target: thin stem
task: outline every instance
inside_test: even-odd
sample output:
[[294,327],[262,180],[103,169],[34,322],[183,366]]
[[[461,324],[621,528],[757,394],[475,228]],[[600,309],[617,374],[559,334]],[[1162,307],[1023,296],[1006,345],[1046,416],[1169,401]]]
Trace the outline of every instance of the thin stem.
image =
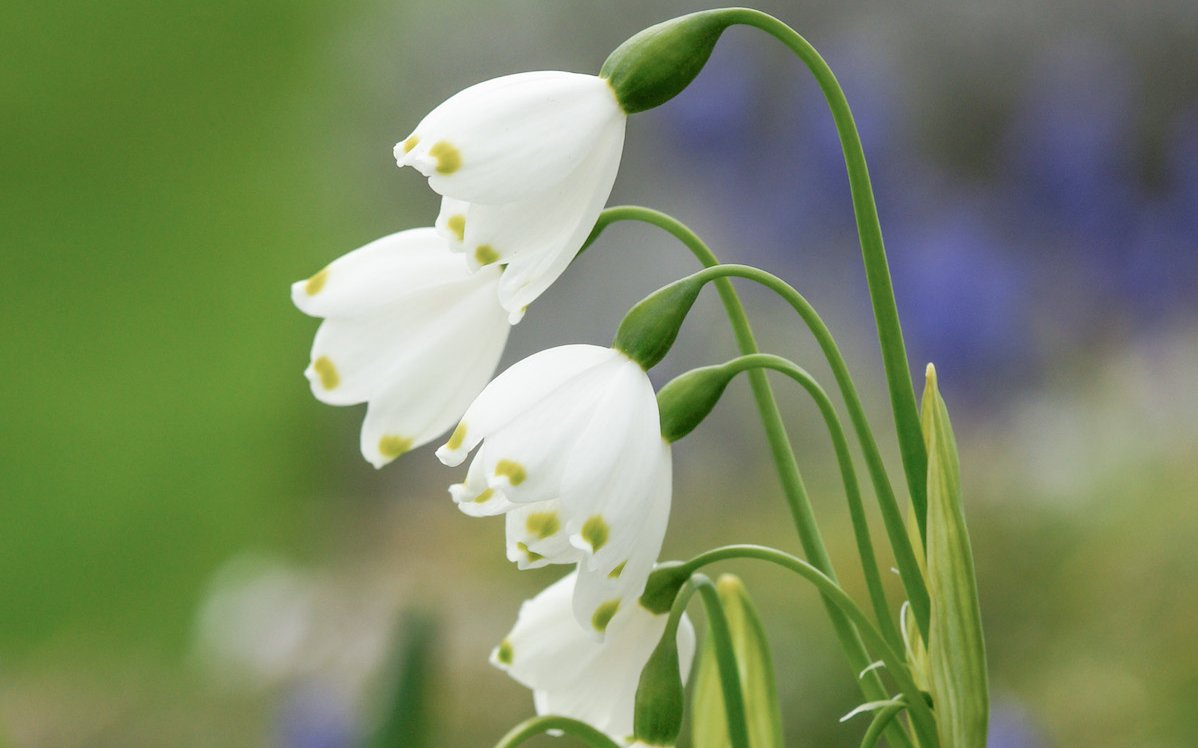
[[759,29],[778,39],[794,53],[812,73],[827,101],[838,133],[846,165],[856,222],[903,464],[912,503],[923,536],[926,528],[926,455],[912,380],[892,285],[880,224],[862,144],[847,100],[831,69],[811,44],[786,24],[767,14],[748,8],[721,10],[729,24],[741,24]]
[[553,715],[546,715],[531,718],[517,725],[499,740],[494,748],[514,748],[534,736],[554,730],[576,737],[592,748],[620,748],[619,744],[597,729],[580,721],[568,717]]
[[725,365],[728,369],[739,372],[765,368],[781,372],[801,385],[811,396],[820,411],[829,432],[840,468],[856,542],[862,563],[862,568],[874,613],[882,632],[892,647],[902,649],[902,638],[889,612],[888,603],[881,580],[852,459],[840,420],[826,392],[809,373],[789,360],[770,354],[753,354],[738,358]]
[[706,280],[725,280],[729,277],[739,277],[754,281],[774,291],[792,306],[812,332],[825,356],[837,381],[859,440],[902,580],[922,635],[927,641],[930,604],[926,587],[896,499],[887,478],[883,461],[846,364],[832,335],[810,303],[795,289],[781,279],[765,271],[745,265],[724,264],[704,269],[691,277]]
[[693,572],[706,565],[725,560],[746,558],[766,561],[795,572],[817,587],[824,599],[832,602],[851,619],[861,633],[877,651],[906,700],[911,713],[913,726],[919,738],[920,745],[929,748],[937,745],[934,717],[921,692],[912,678],[904,658],[890,645],[849,596],[830,578],[807,561],[775,549],[756,545],[731,545],[707,551],[684,563],[682,568]]
[[[834,579],[835,574],[818,528],[793,450],[765,371],[749,371],[750,384],[788,505],[805,553],[815,565]],[[602,212],[584,247],[590,245],[613,221],[634,220],[651,224],[668,232],[685,245],[706,268],[723,267],[709,247],[684,224],[661,212],[637,206],[621,206],[606,209]],[[756,341],[742,304],[731,282],[723,277],[715,281],[741,354],[758,353]],[[838,640],[855,675],[867,667],[872,660],[850,622],[826,599],[824,604]],[[872,673],[858,682],[863,694],[870,700],[887,698],[881,679]],[[892,730],[891,741],[900,748],[909,744],[904,735]]]
[[865,734],[859,748],[874,748],[884,731],[901,712],[906,708],[906,704],[901,703],[885,707],[876,714]]
[[691,595],[697,591],[704,604],[709,628],[708,635],[712,637],[722,689],[729,742],[732,748],[750,748],[746,711],[736,655],[732,640],[731,631],[715,586],[709,578],[701,574],[694,574],[680,592],[672,608],[667,633],[676,631],[677,623]]

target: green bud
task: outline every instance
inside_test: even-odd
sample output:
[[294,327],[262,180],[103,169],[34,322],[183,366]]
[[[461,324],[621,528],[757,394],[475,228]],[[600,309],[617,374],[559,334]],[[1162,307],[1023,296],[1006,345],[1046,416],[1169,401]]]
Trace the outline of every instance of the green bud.
[[988,690],[984,643],[971,548],[964,516],[957,449],[946,407],[938,389],[935,368],[929,364],[922,405],[921,422],[928,451],[927,510],[927,575],[931,606],[927,652],[929,684],[934,706],[940,744],[956,748],[983,748],[986,743],[988,712]]
[[639,599],[640,605],[655,615],[663,614],[669,612],[681,588],[689,579],[692,573],[682,562],[676,561],[659,563],[648,578],[644,591]]
[[[727,620],[738,665],[750,745],[756,748],[783,748],[784,740],[772,659],[765,634],[755,607],[742,581],[734,575],[722,575],[716,582],[717,591]],[[729,745],[723,692],[713,640],[707,637],[699,654],[692,703],[693,748],[725,748]]]
[[672,347],[681,326],[703,286],[703,281],[692,276],[672,283],[656,291],[638,303],[626,314],[617,331],[612,347],[624,353],[648,370],[661,361]]
[[620,45],[609,57],[601,68],[600,77],[607,79],[615,92],[621,106],[628,115],[656,107],[671,99],[687,87],[703,68],[722,32],[728,25],[726,12],[722,10],[709,10],[678,17],[643,30]]
[[722,364],[691,370],[670,381],[658,392],[658,403],[663,439],[672,443],[686,436],[704,420],[718,402],[729,382],[735,373]]
[[677,646],[677,630],[675,626],[667,626],[660,642],[654,650],[642,671],[635,696],[634,725],[634,740],[650,746],[674,746],[681,730],[684,713],[685,697]]

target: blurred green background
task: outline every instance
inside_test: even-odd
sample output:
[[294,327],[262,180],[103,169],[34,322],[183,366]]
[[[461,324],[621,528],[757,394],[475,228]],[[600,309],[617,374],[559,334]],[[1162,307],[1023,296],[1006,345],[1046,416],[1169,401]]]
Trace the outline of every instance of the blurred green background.
[[[376,473],[356,452],[361,409],[331,409],[312,401],[302,374],[315,323],[290,307],[288,286],[344,252],[397,229],[431,223],[439,203],[415,172],[396,170],[389,151],[431,107],[466,85],[501,74],[541,68],[594,72],[615,45],[646,25],[708,4],[513,1],[175,2],[69,0],[0,10],[0,224],[5,270],[4,361],[12,378],[0,395],[0,730],[13,746],[356,746],[382,723],[406,611],[420,610],[438,620],[431,719],[438,746],[486,746],[532,709],[528,693],[485,664],[520,603],[561,572],[518,573],[503,560],[500,524],[460,517],[443,491],[457,477],[423,449]],[[927,3],[914,7],[816,0],[760,4],[807,35],[843,78],[870,156],[915,370],[935,359],[958,428],[995,695],[993,746],[1189,746],[1198,732],[1198,593],[1198,467],[1198,7],[1191,2]],[[730,32],[693,88],[660,110],[633,119],[613,202],[642,202],[687,220],[725,257],[758,264],[791,280],[815,302],[843,343],[883,440],[892,442],[840,158],[815,87],[785,52],[745,31]],[[704,427],[676,449],[677,492],[666,556],[682,558],[719,542],[763,542],[796,549],[745,390],[736,388]],[[625,309],[646,293],[692,268],[683,250],[645,228],[615,227],[537,304],[514,332],[505,363],[562,342],[606,343]],[[864,721],[837,722],[858,700],[812,593],[771,573],[740,566],[772,632],[790,745],[856,745]],[[779,383],[802,463],[847,587],[861,591],[833,464],[811,406]],[[705,298],[656,379],[732,355],[714,300]],[[811,343],[777,302],[745,290],[765,343],[828,378]]]

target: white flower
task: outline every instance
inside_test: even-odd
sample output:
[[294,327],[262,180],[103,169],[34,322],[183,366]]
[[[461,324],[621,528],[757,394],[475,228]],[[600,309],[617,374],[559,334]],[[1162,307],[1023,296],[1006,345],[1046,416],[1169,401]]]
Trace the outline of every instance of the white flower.
[[465,513],[476,516],[507,513],[508,557],[525,569],[553,563],[579,563],[580,577],[575,598],[575,615],[579,622],[600,637],[613,613],[640,595],[660,551],[668,519],[671,498],[672,464],[669,444],[662,439],[655,392],[644,370],[621,352],[593,345],[569,345],[543,351],[515,364],[492,381],[469,408],[448,442],[436,454],[446,465],[458,465],[483,441],[463,483],[451,487],[450,493]]
[[[570,613],[577,573],[571,573],[522,604],[515,626],[491,655],[491,662],[519,682],[533,690],[536,713],[568,716],[592,725],[623,744],[632,734],[635,696],[641,672],[664,633],[668,614],[655,615],[637,604],[619,612],[610,622],[605,640],[597,643],[577,626]],[[694,655],[695,635],[689,620],[684,614],[678,625],[677,642],[682,681],[687,678]]]
[[495,295],[501,270],[492,267],[472,274],[460,256],[451,252],[434,228],[420,228],[389,235],[343,256],[307,280],[292,284],[292,300],[305,314],[325,318],[315,336],[307,375],[315,397],[331,405],[369,404],[361,433],[361,451],[376,468],[448,431],[489,380],[503,351],[510,328]]
[[436,228],[477,267],[498,263],[508,266],[499,285],[499,298],[515,324],[528,306],[564,271],[589,234],[610,193],[619,166],[627,118],[607,81],[595,76],[545,70],[506,76],[468,87],[438,106],[418,124],[413,134],[394,148],[398,165],[411,165],[428,177],[430,187],[444,197]]

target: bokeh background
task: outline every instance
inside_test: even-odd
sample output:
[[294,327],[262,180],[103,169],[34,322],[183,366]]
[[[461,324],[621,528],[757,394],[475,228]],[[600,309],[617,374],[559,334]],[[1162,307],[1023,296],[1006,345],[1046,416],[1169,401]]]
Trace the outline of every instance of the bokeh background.
[[[389,151],[433,105],[476,80],[534,68],[594,72],[616,44],[648,24],[708,5],[680,2],[279,0],[9,3],[0,13],[0,225],[5,269],[0,439],[0,738],[12,746],[359,746],[379,732],[395,696],[398,643],[415,638],[428,657],[431,745],[483,747],[532,710],[528,693],[485,663],[521,602],[561,572],[519,573],[503,560],[500,523],[460,517],[443,490],[456,477],[423,449],[376,473],[356,452],[361,408],[333,409],[314,402],[301,375],[316,324],[290,307],[287,284],[379,235],[433,221],[438,203],[416,172],[396,170]],[[1198,386],[1198,4],[1184,0],[948,1],[905,4],[812,0],[759,4],[804,32],[838,71],[858,118],[873,173],[914,370],[935,360],[958,429],[993,681],[993,746],[1191,746],[1198,731]],[[844,346],[884,442],[893,443],[840,156],[817,88],[781,47],[748,30],[732,30],[692,88],[662,109],[633,118],[613,202],[645,203],[688,221],[726,258],[758,264],[791,280],[815,302]],[[762,542],[797,549],[742,382],[703,428],[677,446],[677,491],[666,556],[683,558],[719,542]],[[562,342],[606,343],[628,305],[694,266],[684,250],[646,227],[619,225],[580,260],[515,329],[505,363]],[[772,636],[790,745],[856,745],[866,721],[837,722],[859,699],[813,593],[770,571],[731,565],[749,581]],[[861,592],[836,474],[811,405],[779,383],[802,465],[847,587]],[[713,298],[703,300],[656,380],[734,352]],[[767,346],[827,376],[809,339],[777,301],[746,288],[749,308]]]

